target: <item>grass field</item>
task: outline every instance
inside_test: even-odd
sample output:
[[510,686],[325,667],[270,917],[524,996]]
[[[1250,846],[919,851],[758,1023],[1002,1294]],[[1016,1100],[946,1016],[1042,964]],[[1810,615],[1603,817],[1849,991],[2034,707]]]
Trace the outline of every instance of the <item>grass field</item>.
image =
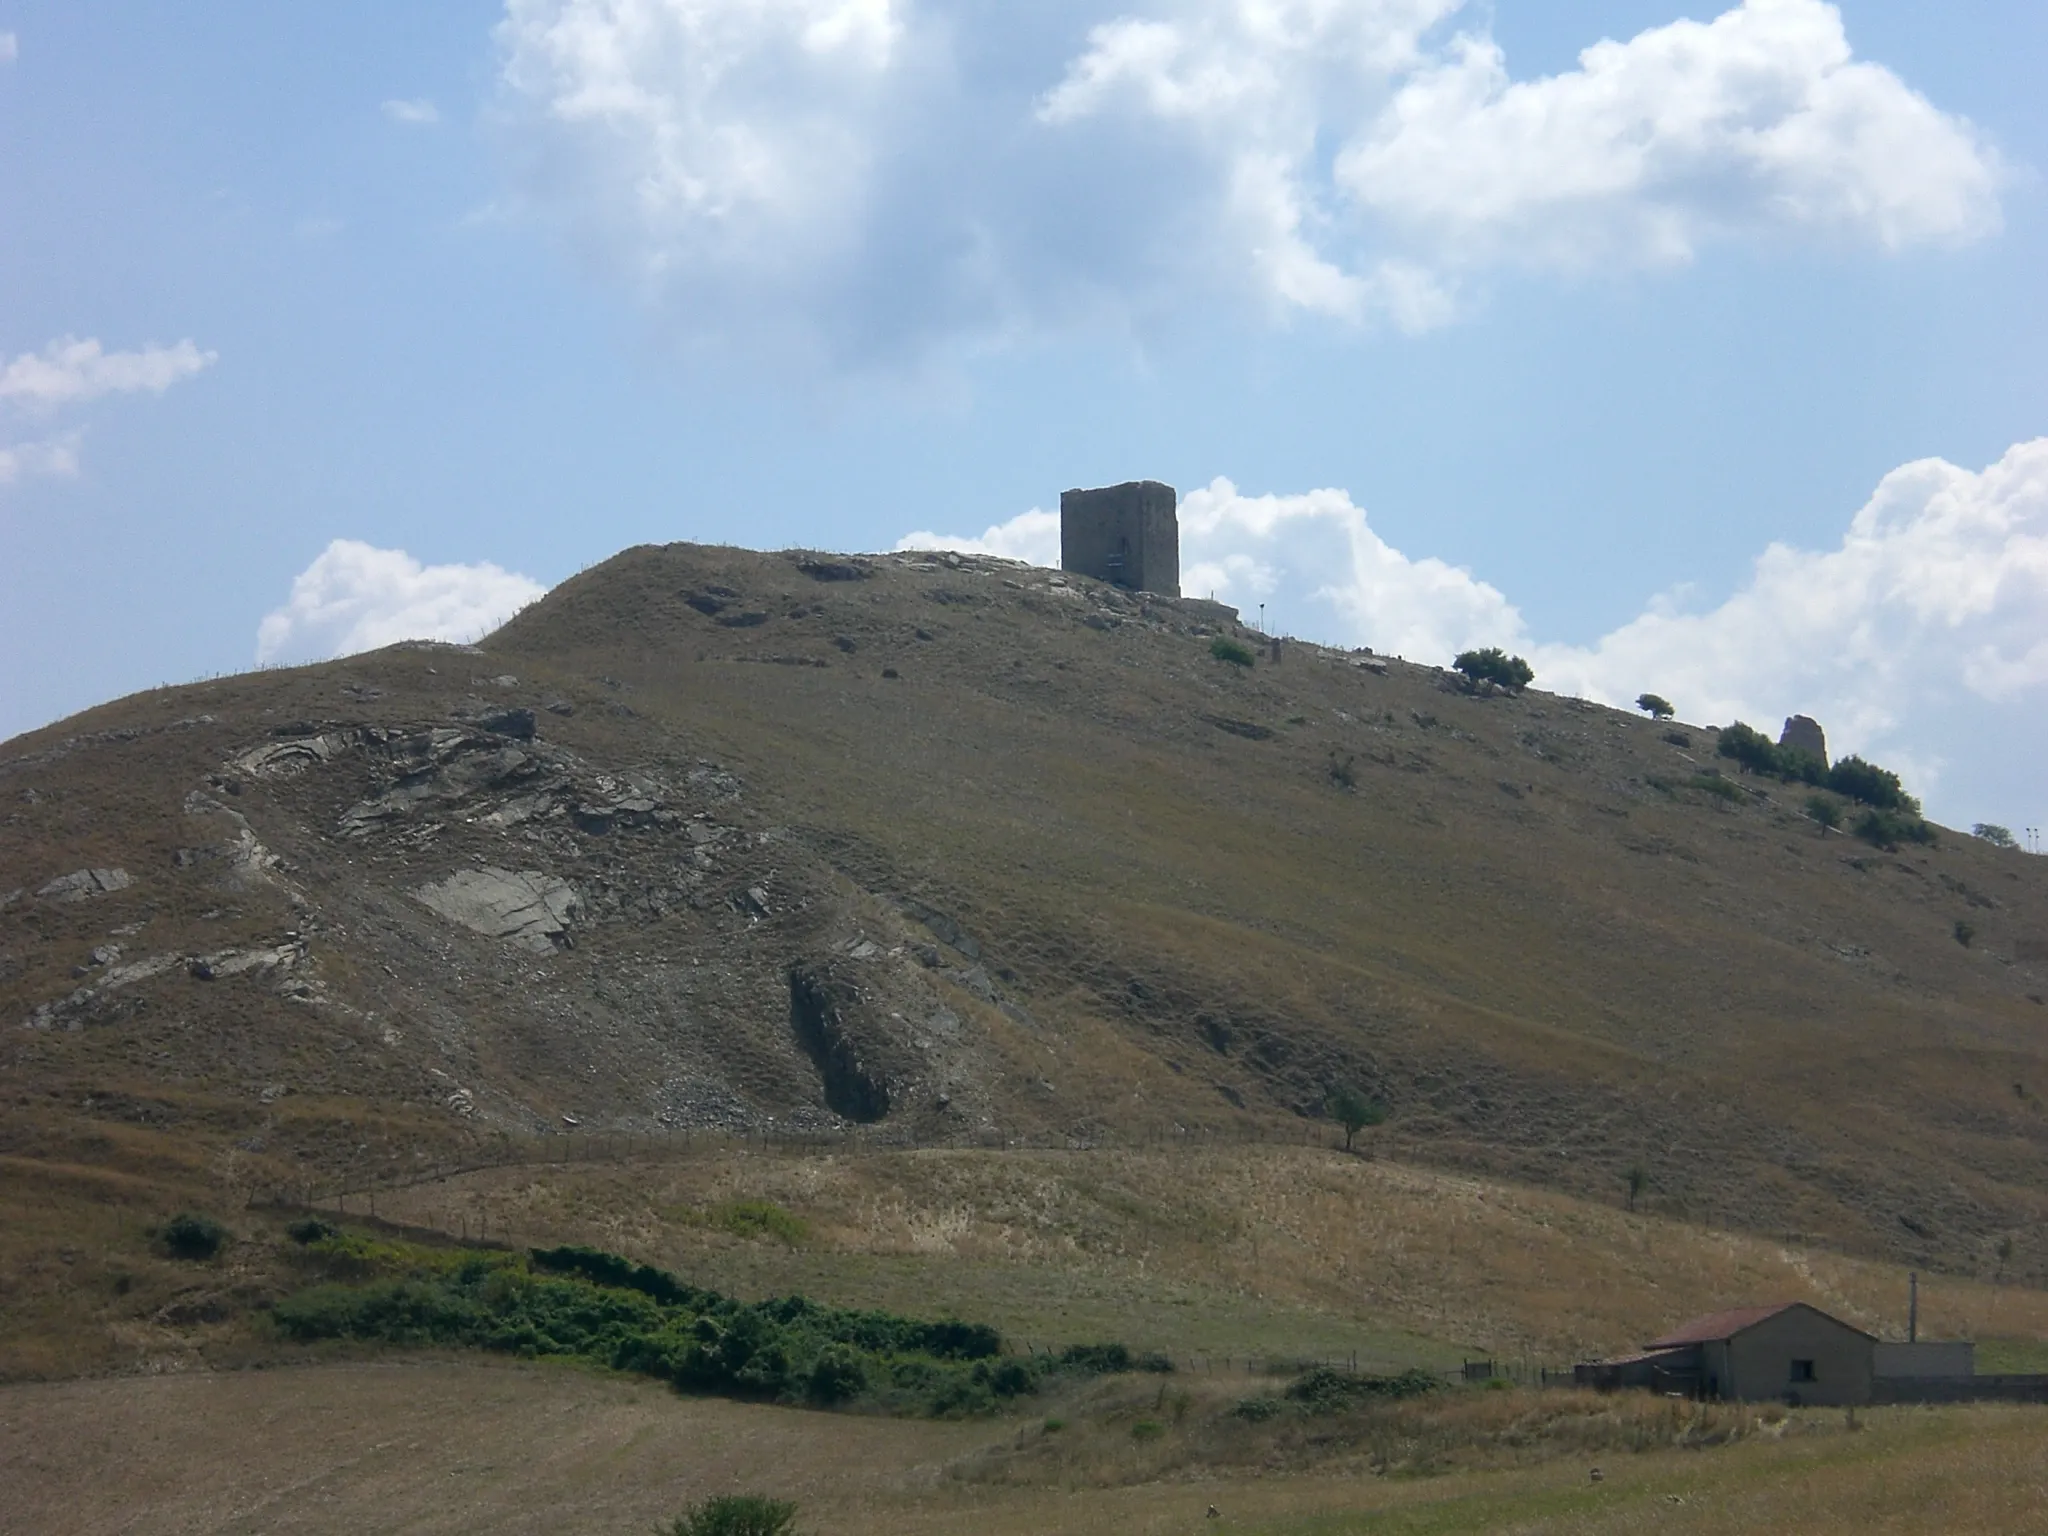
[[[777,1157],[734,1151],[655,1163],[494,1170],[385,1196],[379,1214],[432,1227],[478,1223],[523,1242],[593,1241],[741,1295],[796,1290],[838,1303],[949,1309],[994,1322],[1014,1338],[1053,1342],[1104,1335],[1182,1355],[1359,1354],[1363,1364],[1445,1366],[1468,1354],[1557,1364],[1642,1343],[1686,1316],[1741,1302],[1805,1298],[1881,1336],[1903,1337],[1907,1277],[1899,1267],[1618,1209],[1547,1191],[1317,1148],[1258,1147],[1066,1153],[933,1150],[848,1157]],[[1984,1338],[2018,1369],[2048,1341],[2048,1292],[1944,1276],[1923,1276],[1921,1323],[1926,1336]],[[798,1223],[789,1235],[735,1232],[705,1216],[747,1201],[766,1202]]]
[[[1264,1466],[1172,1466],[1174,1430],[1148,1448],[1135,1445],[1124,1420],[1080,1417],[1052,1437],[1038,1424],[886,1420],[679,1398],[658,1388],[570,1369],[424,1360],[0,1388],[0,1532],[53,1536],[109,1536],[113,1533],[403,1532],[418,1536],[646,1533],[690,1503],[722,1491],[765,1491],[800,1503],[800,1529],[818,1536],[1257,1532],[1281,1536],[1462,1532],[2034,1532],[2048,1495],[2048,1410],[2005,1407],[1865,1411],[1852,1431],[1841,1413],[1794,1414],[1769,1432],[1706,1449],[1564,1448],[1521,1465],[1468,1466],[1425,1476],[1377,1474],[1347,1447],[1280,1477]],[[1064,1438],[1064,1459],[996,1479],[988,1467],[1032,1439]],[[1522,1400],[1505,1406],[1529,1415],[1538,1394],[1470,1394]],[[1208,1424],[1198,1407],[1187,1434]]]

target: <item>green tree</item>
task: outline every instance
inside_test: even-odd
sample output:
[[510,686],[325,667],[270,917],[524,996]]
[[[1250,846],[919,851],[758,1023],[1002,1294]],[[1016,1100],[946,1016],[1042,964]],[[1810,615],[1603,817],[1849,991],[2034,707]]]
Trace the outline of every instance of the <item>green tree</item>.
[[1627,1207],[1631,1212],[1635,1210],[1639,1198],[1647,1187],[1649,1180],[1647,1172],[1639,1162],[1631,1165],[1624,1173],[1623,1179],[1627,1192]]
[[1658,694],[1647,692],[1638,695],[1636,707],[1658,721],[1669,719],[1675,714],[1674,706],[1667,700]]
[[2009,828],[1996,824],[1979,822],[1972,827],[1972,835],[1994,846],[2002,848],[2012,848],[2017,846],[2016,840]]
[[1499,646],[1461,652],[1453,662],[1453,668],[1474,682],[1490,682],[1511,690],[1519,690],[1534,680],[1533,670],[1523,657],[1507,655]]
[[1919,803],[1904,791],[1898,774],[1853,755],[1834,764],[1827,774],[1826,786],[1837,793],[1882,810],[1902,811],[1911,817],[1919,814]]
[[1345,1151],[1352,1150],[1355,1137],[1359,1131],[1382,1123],[1387,1118],[1384,1106],[1352,1087],[1344,1086],[1331,1091],[1328,1101],[1329,1110],[1345,1132]]
[[1781,765],[1778,746],[1770,738],[1738,719],[1720,731],[1717,746],[1717,754],[1735,761],[1748,771],[1759,774],[1778,775]]
[[1826,831],[1838,829],[1841,823],[1841,808],[1835,800],[1825,794],[1815,793],[1808,797],[1806,803],[1806,814],[1821,827],[1823,837]]

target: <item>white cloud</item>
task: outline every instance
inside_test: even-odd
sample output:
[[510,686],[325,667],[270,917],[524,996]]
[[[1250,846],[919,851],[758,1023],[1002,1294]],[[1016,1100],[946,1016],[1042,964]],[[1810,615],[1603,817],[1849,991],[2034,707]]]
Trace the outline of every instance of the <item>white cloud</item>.
[[897,550],[954,550],[1019,560],[1033,565],[1058,568],[1060,557],[1060,513],[1034,509],[991,527],[978,536],[949,535],[930,531],[917,531],[905,535],[896,543]]
[[199,372],[217,361],[217,353],[200,350],[188,339],[169,347],[150,346],[133,352],[106,352],[98,339],[67,337],[49,343],[41,353],[22,354],[0,366],[0,401],[41,409],[81,404],[111,393],[142,392],[161,394],[172,385]]
[[1448,57],[1407,79],[1386,111],[1336,158],[1335,183],[1358,204],[1428,241],[1444,260],[1469,261],[1476,255],[1569,265],[1686,260],[1706,237],[1770,227],[1807,227],[1867,238],[1887,247],[1979,237],[1998,225],[1998,162],[1967,123],[1939,111],[1886,68],[1854,59],[1838,10],[1817,0],[1747,0],[1708,24],[1682,21],[1586,49],[1577,70],[1540,80],[1512,82],[1500,47],[1484,37],[1462,37]]
[[435,103],[427,98],[414,99],[390,99],[381,103],[381,111],[388,120],[404,126],[433,126],[440,122],[440,112]]
[[20,479],[33,476],[71,477],[78,472],[78,447],[81,434],[75,431],[53,438],[0,445],[0,487],[5,487]]
[[[1821,719],[1836,753],[1861,752],[1900,768],[1936,805],[1957,773],[1977,784],[2032,782],[2034,756],[2048,741],[2024,741],[2020,726],[2048,697],[2048,437],[2017,445],[1981,473],[1930,458],[1887,474],[1835,548],[1813,552],[1774,544],[1759,557],[1748,582],[1718,605],[1689,614],[1671,596],[1652,600],[1640,616],[1587,646],[1538,643],[1504,593],[1466,570],[1389,547],[1343,490],[1248,497],[1220,478],[1180,503],[1182,592],[1224,600],[1252,615],[1265,602],[1269,629],[1444,665],[1463,648],[1498,644],[1529,656],[1541,688],[1627,707],[1646,689],[1670,697],[1684,719],[1719,725],[1739,717],[1770,731],[1795,711]],[[1034,509],[971,540],[917,532],[898,547],[973,549],[1057,564],[1058,515]]]
[[[99,340],[66,337],[50,342],[43,351],[0,360],[0,411],[36,419],[72,409],[112,393],[160,393],[216,362],[218,354],[200,351],[189,339],[168,347],[151,346],[132,352],[106,352]],[[82,429],[74,429],[28,441],[0,442],[0,489],[31,476],[69,477],[78,474]]]
[[407,639],[471,641],[506,621],[522,607],[543,595],[546,589],[531,579],[489,563],[425,566],[402,550],[381,549],[359,541],[335,539],[294,581],[288,601],[262,619],[257,638],[257,659],[262,662],[329,658],[377,648]]
[[1662,602],[1589,647],[1538,647],[1530,654],[1546,684],[1620,705],[1646,688],[1669,696],[1687,719],[1722,722],[1739,716],[1767,728],[1794,711],[1816,715],[1848,749],[1905,755],[1931,780],[1955,746],[1927,728],[1930,715],[1966,699],[2000,712],[2048,688],[2048,437],[2014,446],[1996,463],[1976,473],[1935,458],[1908,464],[1887,475],[1834,550],[1808,551],[1774,544],[1758,558],[1749,582],[1717,607],[1689,614]]
[[19,47],[17,35],[11,32],[0,32],[0,64],[11,64],[19,57]]
[[1079,0],[1053,13],[942,0],[508,0],[499,29],[502,121],[527,201],[689,341],[808,353],[842,365],[887,365],[1078,323],[1146,324],[1156,314],[1231,301],[1269,315],[1418,330],[1447,322],[1494,271],[1524,266],[1583,273],[1683,261],[1714,240],[1790,234],[1891,248],[1980,237],[1999,224],[2000,161],[1974,129],[1851,49],[1838,9],[1820,0],[1746,0],[1707,23],[1680,21],[1586,48],[1574,70],[1516,81],[1477,0],[1151,0],[1134,14]]

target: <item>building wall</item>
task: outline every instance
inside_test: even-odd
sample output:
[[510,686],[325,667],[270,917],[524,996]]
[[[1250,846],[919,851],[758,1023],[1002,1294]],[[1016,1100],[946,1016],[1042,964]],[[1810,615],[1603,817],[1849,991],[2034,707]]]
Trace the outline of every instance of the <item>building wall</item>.
[[1967,1341],[1931,1341],[1907,1343],[1877,1343],[1874,1347],[1874,1372],[1880,1378],[1967,1378],[1975,1375],[1974,1344]]
[[1061,498],[1061,568],[1131,589],[1179,596],[1177,498],[1173,488],[1158,482],[1141,481],[1103,488],[1065,491]]
[[[1719,1396],[1745,1400],[1792,1400],[1809,1405],[1841,1405],[1867,1403],[1872,1395],[1875,1340],[1811,1308],[1800,1306],[1770,1317],[1721,1344],[1706,1346],[1703,1362],[1708,1378],[1717,1378]],[[1795,1360],[1813,1361],[1813,1380],[1793,1380],[1792,1365]]]

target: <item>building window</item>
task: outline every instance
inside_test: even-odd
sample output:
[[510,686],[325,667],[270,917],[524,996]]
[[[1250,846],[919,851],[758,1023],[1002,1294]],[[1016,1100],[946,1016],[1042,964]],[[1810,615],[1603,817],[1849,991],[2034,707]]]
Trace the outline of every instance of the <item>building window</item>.
[[1793,1382],[1812,1382],[1816,1380],[1815,1363],[1812,1359],[1795,1359],[1791,1361],[1790,1378]]

